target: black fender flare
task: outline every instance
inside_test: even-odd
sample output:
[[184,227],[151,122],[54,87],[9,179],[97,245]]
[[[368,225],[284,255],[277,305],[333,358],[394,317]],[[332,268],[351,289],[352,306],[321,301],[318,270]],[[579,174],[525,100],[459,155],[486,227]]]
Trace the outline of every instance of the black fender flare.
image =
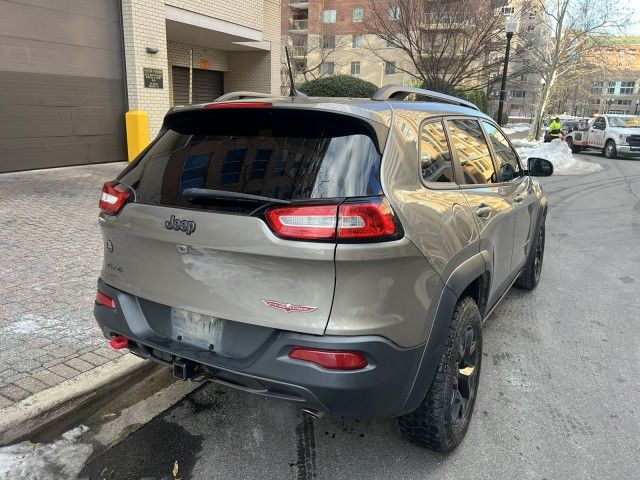
[[444,284],[437,306],[431,330],[427,339],[414,381],[401,410],[400,415],[408,413],[416,409],[424,399],[436,373],[442,352],[443,344],[449,328],[458,300],[468,285],[474,280],[489,270],[490,260],[488,252],[484,251],[476,254],[460,264],[451,274]]

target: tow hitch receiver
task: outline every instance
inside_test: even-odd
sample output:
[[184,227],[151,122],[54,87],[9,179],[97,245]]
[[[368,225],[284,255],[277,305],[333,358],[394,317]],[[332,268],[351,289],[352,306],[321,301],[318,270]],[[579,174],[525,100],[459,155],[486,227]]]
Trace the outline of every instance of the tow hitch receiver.
[[178,378],[183,380],[187,380],[195,376],[196,367],[194,363],[187,360],[182,359],[173,361],[173,372],[174,376]]

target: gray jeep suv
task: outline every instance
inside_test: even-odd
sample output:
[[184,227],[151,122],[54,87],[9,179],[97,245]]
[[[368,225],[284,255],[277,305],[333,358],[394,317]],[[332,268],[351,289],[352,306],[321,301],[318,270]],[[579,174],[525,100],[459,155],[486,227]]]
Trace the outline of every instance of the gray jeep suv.
[[527,169],[495,122],[465,100],[429,91],[393,85],[381,88],[372,99],[312,98],[302,96],[267,98],[246,92],[225,95],[213,103],[174,108],[166,115],[160,135],[114,181],[104,184],[99,219],[104,241],[104,264],[99,282],[94,315],[112,346],[172,367],[175,374],[182,379],[211,380],[246,391],[296,402],[312,415],[396,417],[401,434],[411,442],[445,452],[458,446],[468,428],[477,392],[482,355],[482,323],[512,284],[532,290],[539,281],[543,257],[547,200],[533,175],[550,176],[553,166],[545,159],[530,159]]

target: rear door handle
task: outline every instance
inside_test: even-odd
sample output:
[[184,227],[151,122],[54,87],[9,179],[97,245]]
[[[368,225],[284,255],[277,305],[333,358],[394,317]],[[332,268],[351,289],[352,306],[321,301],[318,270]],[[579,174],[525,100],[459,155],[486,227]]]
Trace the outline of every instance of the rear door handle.
[[481,204],[476,208],[475,212],[478,217],[480,217],[484,218],[489,216],[492,210],[493,209],[489,206],[485,204]]
[[523,202],[526,197],[526,194],[520,194],[515,197],[514,200],[516,203],[520,203]]

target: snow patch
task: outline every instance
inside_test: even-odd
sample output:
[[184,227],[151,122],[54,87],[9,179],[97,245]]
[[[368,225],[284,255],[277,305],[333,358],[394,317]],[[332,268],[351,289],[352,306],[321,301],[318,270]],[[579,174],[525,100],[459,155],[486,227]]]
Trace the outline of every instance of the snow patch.
[[532,157],[537,157],[550,160],[554,167],[554,175],[580,175],[594,173],[602,170],[603,167],[599,164],[585,161],[578,158],[572,153],[566,142],[559,139],[546,143],[538,141],[530,141],[523,139],[511,141],[520,156],[526,163],[526,159]]
[[76,479],[93,450],[92,445],[77,443],[78,438],[87,431],[88,427],[82,425],[63,434],[61,439],[49,444],[35,444],[28,441],[0,448],[0,479],[27,479],[70,480]]
[[509,135],[524,131],[528,131],[530,128],[530,124],[523,123],[519,123],[517,124],[507,124],[503,129],[502,127],[503,132]]
[[31,314],[20,316],[20,319],[10,323],[1,329],[6,333],[21,335],[28,335],[36,333],[40,331],[44,328],[55,326],[60,322],[39,315]]

